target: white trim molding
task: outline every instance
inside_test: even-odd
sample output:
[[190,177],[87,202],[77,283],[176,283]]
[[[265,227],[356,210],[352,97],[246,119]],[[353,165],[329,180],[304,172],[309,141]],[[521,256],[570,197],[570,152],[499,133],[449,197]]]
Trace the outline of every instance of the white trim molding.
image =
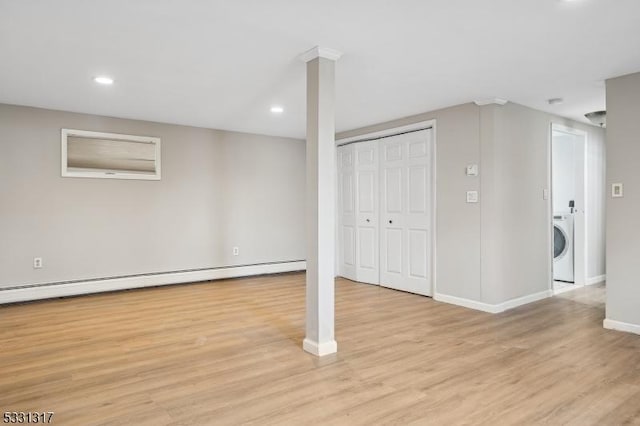
[[575,284],[566,287],[556,288],[553,289],[553,295],[557,295],[573,291],[580,288],[582,288],[585,286],[580,286]]
[[636,334],[640,335],[640,325],[636,324],[627,323],[619,321],[608,319],[604,319],[603,323],[603,327],[606,329]]
[[550,290],[546,290],[541,292],[509,300],[498,305],[502,309],[501,312],[505,311],[527,304],[539,301],[553,296],[553,292]]
[[509,102],[508,101],[504,99],[498,98],[486,98],[488,99],[483,99],[475,100],[474,103],[478,106],[484,106],[493,104],[502,106]]
[[606,273],[605,275],[601,275],[593,277],[587,279],[586,284],[587,285],[593,285],[601,283],[606,281]]
[[342,56],[342,52],[334,49],[319,46],[315,46],[315,47],[307,51],[300,55],[300,60],[306,63],[311,61],[317,58],[323,58],[331,60],[336,61]]
[[491,304],[443,294],[439,293],[435,293],[434,300],[480,311],[494,314],[501,313],[514,308],[541,300],[552,296],[552,290],[545,290],[545,291],[513,299],[497,304]]
[[292,261],[287,262],[237,266],[189,271],[162,273],[113,278],[38,285],[20,288],[16,287],[4,290],[0,289],[0,304],[12,303],[104,292],[185,283],[189,283],[267,274],[301,271],[306,269],[306,261]]
[[316,356],[320,357],[336,353],[337,351],[337,342],[334,340],[327,342],[319,343],[311,340],[306,337],[303,341],[303,349],[307,352]]
[[343,138],[335,140],[337,145],[342,145],[354,142],[366,140],[391,136],[407,132],[417,131],[430,128],[434,129],[434,142],[436,137],[435,132],[436,120],[432,119],[409,124],[373,132],[365,133],[356,136]]
[[445,303],[459,306],[484,312],[491,313],[498,313],[500,312],[495,305],[493,305],[469,299],[453,296],[447,295],[440,293],[435,293],[433,298],[437,301]]

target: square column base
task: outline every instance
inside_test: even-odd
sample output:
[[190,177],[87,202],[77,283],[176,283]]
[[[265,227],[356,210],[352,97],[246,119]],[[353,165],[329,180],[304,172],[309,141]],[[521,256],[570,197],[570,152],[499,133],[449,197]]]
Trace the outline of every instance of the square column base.
[[303,342],[303,349],[307,352],[319,357],[320,357],[336,353],[337,351],[337,342],[334,340],[326,342],[320,343],[313,341],[309,339],[305,338]]

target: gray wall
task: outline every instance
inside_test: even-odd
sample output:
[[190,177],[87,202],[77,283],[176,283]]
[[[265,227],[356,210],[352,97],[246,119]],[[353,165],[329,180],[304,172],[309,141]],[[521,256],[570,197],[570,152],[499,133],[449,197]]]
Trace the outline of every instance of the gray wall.
[[[467,104],[338,134],[338,138],[350,137],[430,119],[437,119],[436,191],[437,205],[436,280],[438,293],[493,304],[549,290],[551,271],[551,233],[550,200],[543,200],[542,190],[550,187],[550,127],[552,122],[587,131],[589,136],[590,189],[588,226],[589,238],[589,277],[604,275],[604,206],[602,202],[604,187],[604,131],[596,127],[575,122],[515,104],[510,103],[504,106],[489,105],[481,107]],[[480,204],[465,203],[465,191],[480,190]],[[465,165],[475,163],[480,165],[479,177],[465,177]]]
[[624,183],[624,198],[607,198],[607,318],[613,320],[640,326],[640,280],[638,276],[638,262],[640,258],[640,184],[640,170],[637,164],[640,156],[640,73],[607,80],[607,183],[609,188],[612,183]]
[[[539,282],[547,276],[540,273],[545,262],[550,277],[551,257],[543,251],[551,246],[551,217],[547,216],[550,202],[542,200],[542,190],[550,187],[550,124],[555,123],[587,132],[586,226],[587,230],[587,281],[605,275],[605,170],[606,166],[605,149],[605,131],[601,128],[573,121],[515,104],[511,103],[498,108],[501,124],[497,140],[501,147],[503,173],[499,183],[503,187],[499,191],[505,198],[499,210],[508,215],[503,221],[506,225],[503,246],[503,262],[509,262],[502,269],[509,272],[504,276],[505,300],[545,290]],[[543,232],[548,226],[549,232]]]
[[[303,141],[297,140],[79,114],[0,104],[0,287],[168,271],[304,259],[305,147]],[[162,181],[149,181],[75,178],[60,178],[60,128],[68,128],[160,137],[162,141]],[[44,268],[35,271],[32,265],[34,256],[43,257]],[[240,256],[232,256],[232,246],[240,246]]]

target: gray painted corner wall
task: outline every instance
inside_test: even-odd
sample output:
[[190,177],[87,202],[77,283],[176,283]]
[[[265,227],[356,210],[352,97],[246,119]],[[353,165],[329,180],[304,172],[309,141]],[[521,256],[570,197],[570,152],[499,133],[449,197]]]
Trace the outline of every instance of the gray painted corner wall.
[[640,326],[640,280],[638,276],[638,259],[640,259],[640,227],[638,221],[640,214],[640,170],[637,166],[637,161],[640,155],[640,83],[640,73],[607,80],[607,188],[614,183],[624,183],[624,198],[607,198],[607,319]]
[[[299,140],[104,117],[0,104],[0,287],[181,270],[304,259],[305,144]],[[60,128],[68,128],[160,137],[162,141],[162,181],[73,178],[61,178],[60,173]],[[44,268],[36,270],[31,266],[36,255],[43,258]],[[240,256],[232,256],[232,246],[240,247]]]
[[483,140],[483,148],[488,147],[493,157],[493,170],[483,181],[483,193],[494,193],[493,205],[484,207],[488,210],[483,216],[483,223],[490,232],[483,232],[484,238],[494,240],[492,249],[483,251],[486,269],[493,272],[487,282],[484,301],[493,304],[549,290],[551,260],[550,255],[551,242],[550,237],[551,218],[549,214],[549,201],[543,199],[543,190],[549,188],[549,140],[551,119],[544,114],[516,104],[509,103],[503,106],[486,106],[493,109],[494,131],[492,140]]
[[481,190],[482,216],[481,220],[482,236],[482,276],[483,302],[495,304],[530,295],[547,291],[552,274],[550,200],[543,200],[543,190],[551,188],[550,176],[551,146],[550,140],[551,124],[555,123],[587,132],[587,266],[587,279],[592,279],[605,275],[605,231],[604,179],[605,173],[605,133],[603,129],[556,116],[513,103],[508,103],[503,106],[491,105],[481,107]]
[[[587,223],[589,235],[588,250],[588,277],[604,276],[604,170],[604,130],[511,103],[504,106],[467,104],[405,118],[339,134],[337,138],[350,137],[431,119],[436,119],[436,197],[437,201],[436,284],[438,293],[490,304],[496,304],[549,290],[551,274],[551,233],[550,200],[543,200],[543,190],[550,188],[550,132],[551,122],[587,131],[588,135],[589,198]],[[471,190],[480,190],[480,204],[467,204],[464,193]],[[479,177],[467,177],[464,172],[466,164],[479,164]]]

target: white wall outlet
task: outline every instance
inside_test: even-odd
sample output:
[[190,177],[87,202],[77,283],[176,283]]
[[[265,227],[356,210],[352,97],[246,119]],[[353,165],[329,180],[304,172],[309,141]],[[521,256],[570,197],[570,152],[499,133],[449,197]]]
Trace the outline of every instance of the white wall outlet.
[[478,191],[467,191],[466,196],[466,202],[469,203],[478,203]]
[[35,269],[39,269],[43,267],[43,259],[40,257],[34,257],[33,262],[33,268]]
[[471,164],[466,166],[466,175],[469,176],[478,176],[478,165],[476,164]]
[[238,256],[239,254],[239,247],[233,247],[233,254],[234,256]]
[[623,184],[621,183],[613,183],[612,186],[612,198],[622,198],[624,195]]
[[549,189],[543,189],[543,200],[548,200],[549,198]]

